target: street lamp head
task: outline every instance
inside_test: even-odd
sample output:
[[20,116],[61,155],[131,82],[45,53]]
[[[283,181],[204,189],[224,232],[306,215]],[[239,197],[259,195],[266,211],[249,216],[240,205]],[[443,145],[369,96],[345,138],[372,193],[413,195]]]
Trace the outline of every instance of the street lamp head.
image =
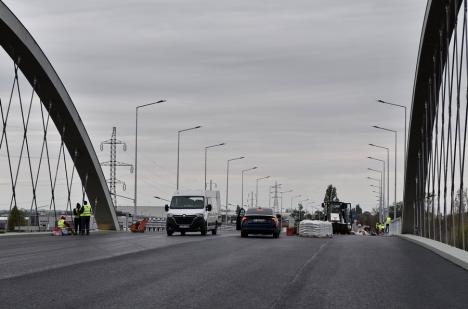
[[240,157],[238,157],[226,160],[228,161],[228,162],[236,160],[244,159],[246,157],[242,156]]
[[160,100],[159,100],[154,103],[156,104],[163,103],[167,101],[164,99]]
[[224,141],[223,143],[216,144],[204,147],[206,148],[204,149],[215,148],[213,147],[224,146],[225,145]]
[[191,130],[198,129],[202,127],[203,126],[199,125],[197,126],[185,129],[179,130],[178,133],[181,134],[179,133],[187,131]]

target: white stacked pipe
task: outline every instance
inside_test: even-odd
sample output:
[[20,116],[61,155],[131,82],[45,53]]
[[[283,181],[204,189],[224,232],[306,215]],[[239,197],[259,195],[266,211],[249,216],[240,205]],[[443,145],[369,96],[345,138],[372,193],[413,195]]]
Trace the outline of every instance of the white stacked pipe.
[[299,227],[299,236],[308,237],[332,237],[333,234],[332,225],[331,223],[326,221],[312,220],[304,220],[300,222]]

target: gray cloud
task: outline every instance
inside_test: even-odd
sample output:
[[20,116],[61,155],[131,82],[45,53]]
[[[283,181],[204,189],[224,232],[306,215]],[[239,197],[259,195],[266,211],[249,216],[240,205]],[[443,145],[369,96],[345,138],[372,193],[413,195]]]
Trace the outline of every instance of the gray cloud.
[[[368,186],[366,167],[376,165],[365,160],[368,154],[385,155],[366,146],[371,142],[393,146],[393,136],[368,128],[375,123],[402,130],[403,124],[400,111],[377,105],[374,100],[379,97],[405,104],[410,102],[420,32],[426,1],[246,1],[70,1],[49,0],[37,2],[4,0],[30,31],[47,54],[69,91],[97,148],[101,140],[109,138],[112,126],[117,126],[119,138],[127,141],[130,151],[118,154],[121,161],[133,162],[134,106],[161,98],[169,99],[167,104],[148,108],[141,114],[140,178],[139,200],[145,204],[155,204],[152,194],[170,195],[175,188],[176,130],[198,124],[205,126],[200,130],[184,134],[182,146],[182,187],[199,188],[203,185],[203,146],[224,141],[227,147],[210,151],[209,173],[224,194],[226,158],[245,154],[246,159],[232,164],[231,193],[233,203],[240,203],[240,169],[259,165],[259,170],[247,177],[247,191],[253,190],[256,176],[272,175],[272,181],[262,182],[260,201],[267,204],[267,186],[275,180],[318,203],[329,183],[336,185],[340,199],[363,204],[367,210],[376,205]],[[133,179],[127,170],[120,170],[120,174],[130,187],[125,194],[131,195]],[[97,151],[101,159],[106,160],[108,153]],[[9,65],[0,59],[1,70]]]

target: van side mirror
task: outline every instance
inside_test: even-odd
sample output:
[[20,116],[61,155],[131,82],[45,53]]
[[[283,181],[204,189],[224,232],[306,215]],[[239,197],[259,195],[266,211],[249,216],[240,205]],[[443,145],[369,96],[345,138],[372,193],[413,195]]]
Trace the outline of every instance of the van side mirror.
[[165,211],[168,212],[169,211],[169,207],[166,203],[165,207]]
[[209,204],[206,206],[206,210],[208,211],[212,211],[212,206],[213,205]]

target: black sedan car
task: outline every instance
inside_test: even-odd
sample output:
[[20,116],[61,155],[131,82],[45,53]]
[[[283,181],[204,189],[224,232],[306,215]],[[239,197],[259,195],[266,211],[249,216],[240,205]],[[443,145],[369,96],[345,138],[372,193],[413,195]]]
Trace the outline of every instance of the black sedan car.
[[272,208],[249,208],[246,212],[242,218],[241,225],[241,237],[248,237],[249,234],[273,235],[274,238],[278,238],[281,231],[281,223],[278,217],[274,215]]

